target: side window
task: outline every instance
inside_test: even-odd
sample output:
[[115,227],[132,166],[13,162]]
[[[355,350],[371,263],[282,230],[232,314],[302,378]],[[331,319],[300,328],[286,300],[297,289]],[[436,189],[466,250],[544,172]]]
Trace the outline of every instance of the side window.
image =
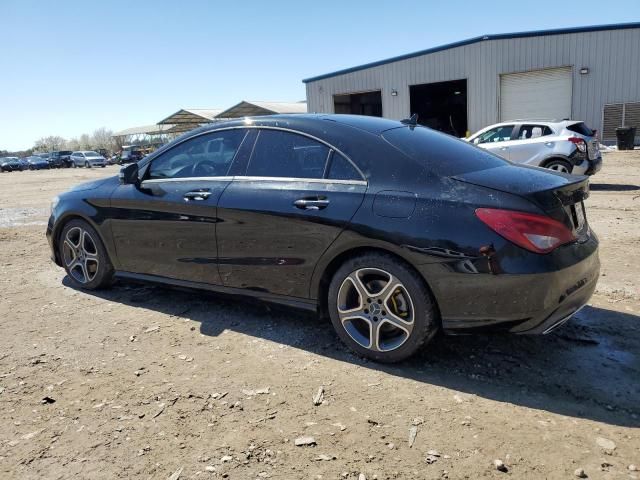
[[202,135],[189,139],[164,153],[152,161],[147,174],[147,179],[160,179],[198,177],[214,177],[227,175],[234,157],[247,131],[240,129],[232,129]]
[[363,178],[353,165],[348,160],[338,153],[333,152],[330,168],[327,177],[328,179],[341,180],[363,180]]
[[552,135],[553,133],[550,127],[542,125],[526,124],[521,126],[518,136],[518,140],[523,140],[541,137],[542,136]]
[[329,152],[329,148],[323,144],[302,135],[282,131],[265,129],[260,131],[247,170],[246,176],[279,177],[306,178],[323,178],[325,167]]
[[506,125],[498,127],[488,130],[475,139],[474,143],[490,143],[506,141],[510,140],[514,125]]

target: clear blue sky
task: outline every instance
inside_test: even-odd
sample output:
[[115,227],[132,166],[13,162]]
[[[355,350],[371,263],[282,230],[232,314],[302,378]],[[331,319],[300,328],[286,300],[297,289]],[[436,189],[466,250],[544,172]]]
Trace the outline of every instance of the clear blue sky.
[[317,0],[313,2],[280,0],[230,2],[199,0],[162,1],[114,0],[0,0],[0,149],[29,149],[37,138],[48,135],[77,136],[103,126],[115,130],[154,123],[181,108],[226,108],[243,99],[293,101],[306,98],[301,79],[335,70],[485,34],[636,21],[640,19],[640,0],[593,1],[539,0],[531,2],[497,0],[479,1],[395,1]]

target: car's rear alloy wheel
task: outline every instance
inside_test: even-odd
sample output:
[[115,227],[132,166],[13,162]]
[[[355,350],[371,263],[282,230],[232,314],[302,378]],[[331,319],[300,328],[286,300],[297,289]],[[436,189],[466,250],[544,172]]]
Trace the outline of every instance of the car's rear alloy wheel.
[[346,343],[358,353],[378,361],[389,362],[399,361],[413,354],[424,342],[432,337],[437,331],[437,324],[432,300],[423,282],[416,273],[389,256],[378,254],[370,254],[349,261],[338,270],[329,288],[330,312],[334,326],[342,339]]
[[94,289],[107,286],[111,283],[113,275],[113,268],[100,239],[94,229],[88,224],[81,220],[72,220],[63,230],[60,240],[60,254],[65,270],[75,284],[83,288]]
[[89,162],[87,161],[85,161],[85,166],[86,168],[90,168],[91,167]]
[[563,160],[553,160],[546,165],[546,168],[563,173],[571,173],[572,169],[571,165],[567,161]]

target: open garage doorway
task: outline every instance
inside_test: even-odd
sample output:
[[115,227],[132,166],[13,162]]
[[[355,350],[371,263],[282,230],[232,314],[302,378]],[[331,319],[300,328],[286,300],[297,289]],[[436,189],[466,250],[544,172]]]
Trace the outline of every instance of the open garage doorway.
[[467,136],[467,79],[458,80],[416,85],[410,86],[410,114],[418,113],[418,123],[443,132],[459,137]]
[[337,114],[355,114],[382,117],[382,96],[381,91],[373,91],[361,93],[334,95],[334,112]]

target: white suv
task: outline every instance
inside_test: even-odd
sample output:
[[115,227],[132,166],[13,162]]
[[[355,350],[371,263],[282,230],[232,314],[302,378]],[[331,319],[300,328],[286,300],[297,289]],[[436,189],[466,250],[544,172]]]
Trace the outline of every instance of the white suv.
[[518,163],[549,168],[557,171],[579,175],[591,175],[599,171],[602,165],[602,159],[596,132],[587,127],[583,122],[566,120],[557,122],[541,121],[520,120],[496,124],[485,128],[465,140],[513,162]]

